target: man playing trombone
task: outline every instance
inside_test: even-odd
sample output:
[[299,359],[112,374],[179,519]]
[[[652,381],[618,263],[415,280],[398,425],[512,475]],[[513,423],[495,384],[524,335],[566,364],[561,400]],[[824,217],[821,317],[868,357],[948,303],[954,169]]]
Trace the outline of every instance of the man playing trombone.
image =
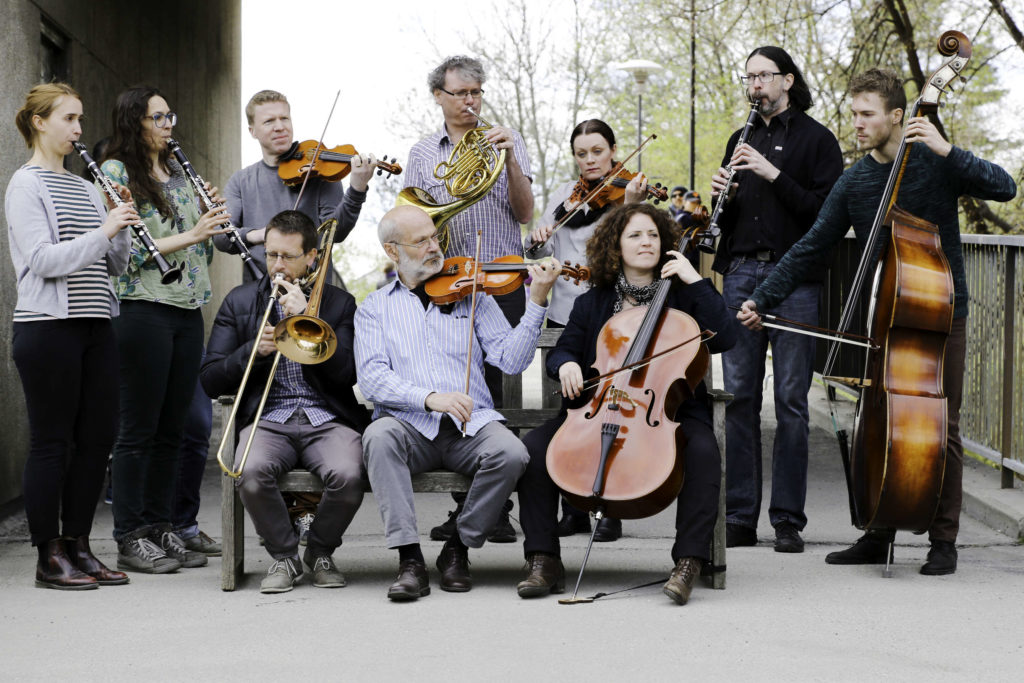
[[[273,325],[285,317],[303,313],[309,305],[298,280],[306,276],[317,257],[319,240],[313,222],[300,211],[282,211],[269,221],[265,238],[269,276],[234,288],[226,297],[216,317],[201,374],[202,385],[210,396],[237,393],[239,434],[236,462],[241,461],[265,386],[270,382],[269,394],[238,484],[242,501],[274,562],[261,584],[261,593],[288,592],[304,571],[298,557],[299,539],[277,485],[277,477],[300,464],[324,482],[324,493],[308,535],[308,544],[302,559],[312,570],[314,587],[341,587],[346,581],[331,557],[363,499],[361,434],[369,418],[354,396],[353,320],[357,305],[351,295],[324,282],[318,315],[322,323],[334,330],[338,346],[326,361],[304,365],[281,356],[272,378],[271,370],[277,350]],[[257,348],[249,378],[244,388],[239,388],[255,343]],[[267,324],[258,329],[264,309],[271,306]],[[281,298],[268,303],[279,286]]]

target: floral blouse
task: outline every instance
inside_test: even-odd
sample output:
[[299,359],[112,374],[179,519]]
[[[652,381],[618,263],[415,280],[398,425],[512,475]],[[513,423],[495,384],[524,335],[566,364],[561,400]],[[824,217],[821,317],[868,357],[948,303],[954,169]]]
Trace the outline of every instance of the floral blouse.
[[[139,239],[133,234],[129,262],[125,273],[113,281],[119,300],[146,300],[188,309],[197,308],[208,303],[212,294],[208,268],[213,258],[213,240],[207,240],[165,255],[170,263],[184,264],[181,281],[162,284],[159,269]],[[149,201],[136,199],[136,208],[154,240],[190,231],[200,218],[199,201],[184,175],[182,168],[174,159],[168,159],[167,164],[172,176],[161,187],[173,210],[173,216],[163,217]],[[128,178],[124,163],[112,159],[102,163],[102,171],[115,182],[128,186]]]

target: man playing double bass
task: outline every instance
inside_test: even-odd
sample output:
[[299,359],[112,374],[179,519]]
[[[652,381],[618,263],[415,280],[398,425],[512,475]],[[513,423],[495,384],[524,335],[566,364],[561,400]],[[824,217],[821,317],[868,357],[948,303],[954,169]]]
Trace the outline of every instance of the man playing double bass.
[[[762,322],[759,313],[783,298],[799,283],[799,274],[822,261],[852,225],[862,249],[872,224],[903,137],[912,145],[897,201],[901,209],[938,226],[942,247],[952,272],[955,295],[952,326],[946,346],[943,367],[943,390],[947,400],[948,422],[945,472],[937,512],[928,530],[930,549],[921,574],[938,575],[955,573],[957,562],[956,542],[961,507],[963,451],[958,427],[965,361],[968,291],[960,238],[957,201],[961,195],[1006,202],[1016,195],[1015,181],[1000,167],[946,141],[932,123],[924,117],[912,118],[903,125],[906,98],[901,78],[891,70],[872,69],[851,79],[849,88],[858,148],[869,153],[842,174],[828,197],[812,229],[787,254],[772,273],[745,302],[738,317],[743,324],[756,330]],[[885,564],[895,530],[870,529],[847,550],[830,553],[826,558],[828,564]]]

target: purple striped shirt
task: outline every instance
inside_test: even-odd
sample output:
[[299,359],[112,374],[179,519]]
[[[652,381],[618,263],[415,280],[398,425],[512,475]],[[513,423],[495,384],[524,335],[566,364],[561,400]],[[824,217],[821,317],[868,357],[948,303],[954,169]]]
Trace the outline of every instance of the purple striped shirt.
[[[461,392],[465,390],[465,373],[470,307],[469,297],[455,304],[450,313],[444,313],[431,302],[425,310],[419,298],[400,281],[396,281],[370,294],[359,307],[355,316],[355,355],[359,388],[366,399],[374,403],[373,419],[388,414],[407,422],[430,440],[438,434],[442,414],[425,409],[425,400],[431,392]],[[484,360],[508,374],[522,373],[532,361],[546,309],[530,301],[519,324],[512,329],[494,299],[487,295],[478,295],[469,392],[475,406],[467,430],[471,436],[491,421],[504,419],[494,408],[492,398],[484,380]]]
[[[266,412],[261,419],[284,425],[299,407],[303,409],[311,425],[319,426],[336,418],[335,414],[330,411],[326,402],[304,378],[301,364],[291,360],[282,355],[267,399]],[[278,320],[283,319],[283,310],[279,302],[275,302],[275,311]]]
[[[522,229],[512,212],[509,202],[507,171],[504,171],[485,197],[467,209],[455,215],[447,224],[450,241],[445,256],[475,256],[476,229],[481,227],[481,261],[489,261],[504,255],[522,255]],[[448,159],[454,147],[443,124],[441,130],[416,143],[410,150],[404,175],[406,187],[417,187],[429,193],[436,203],[445,204],[454,201],[442,182],[435,177],[434,170],[437,164]],[[513,152],[524,175],[532,179],[531,171],[525,142],[519,132],[513,131]]]

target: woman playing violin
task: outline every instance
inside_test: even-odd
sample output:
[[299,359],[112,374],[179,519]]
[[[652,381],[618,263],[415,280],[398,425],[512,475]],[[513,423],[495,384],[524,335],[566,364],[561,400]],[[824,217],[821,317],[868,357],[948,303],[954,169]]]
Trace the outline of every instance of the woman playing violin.
[[[701,327],[716,333],[707,346],[714,354],[732,347],[739,329],[711,282],[701,277],[686,258],[672,249],[679,236],[679,227],[666,213],[643,203],[623,205],[610,211],[596,227],[586,249],[593,288],[577,297],[562,335],[547,359],[547,374],[560,380],[563,397],[562,413],[523,438],[531,460],[518,486],[529,576],[517,586],[520,597],[535,597],[564,590],[564,568],[561,562],[556,520],[558,492],[545,467],[548,443],[566,418],[566,410],[583,405],[586,393],[585,380],[594,376],[597,338],[603,324],[617,312],[649,305],[661,278],[674,279],[667,305],[693,316]],[[683,402],[675,416],[687,437],[684,483],[677,502],[676,537],[671,554],[675,567],[663,591],[678,604],[686,604],[694,581],[708,557],[717,510],[721,467],[719,450],[714,436],[706,389],[701,381],[690,400]]]
[[[586,246],[599,221],[615,206],[609,202],[597,208],[586,205],[572,217],[556,232],[552,233],[552,226],[574,209],[585,194],[602,181],[615,165],[616,142],[614,133],[608,124],[598,119],[589,119],[578,124],[570,135],[570,147],[581,174],[577,180],[567,182],[554,191],[550,202],[539,222],[540,226],[525,239],[524,247],[528,249],[538,243],[546,243],[534,255],[538,257],[552,255],[561,262],[568,261],[573,264],[586,265]],[[548,327],[565,327],[575,299],[587,289],[587,285],[563,278],[556,281],[552,291],[547,322]],[[560,524],[560,535],[567,536],[579,532],[590,532],[589,516],[566,503],[563,506],[563,518]],[[647,182],[644,174],[636,174],[624,189],[624,204],[642,203],[646,196]],[[621,537],[621,521],[606,516],[601,522],[595,541],[613,541]]]

